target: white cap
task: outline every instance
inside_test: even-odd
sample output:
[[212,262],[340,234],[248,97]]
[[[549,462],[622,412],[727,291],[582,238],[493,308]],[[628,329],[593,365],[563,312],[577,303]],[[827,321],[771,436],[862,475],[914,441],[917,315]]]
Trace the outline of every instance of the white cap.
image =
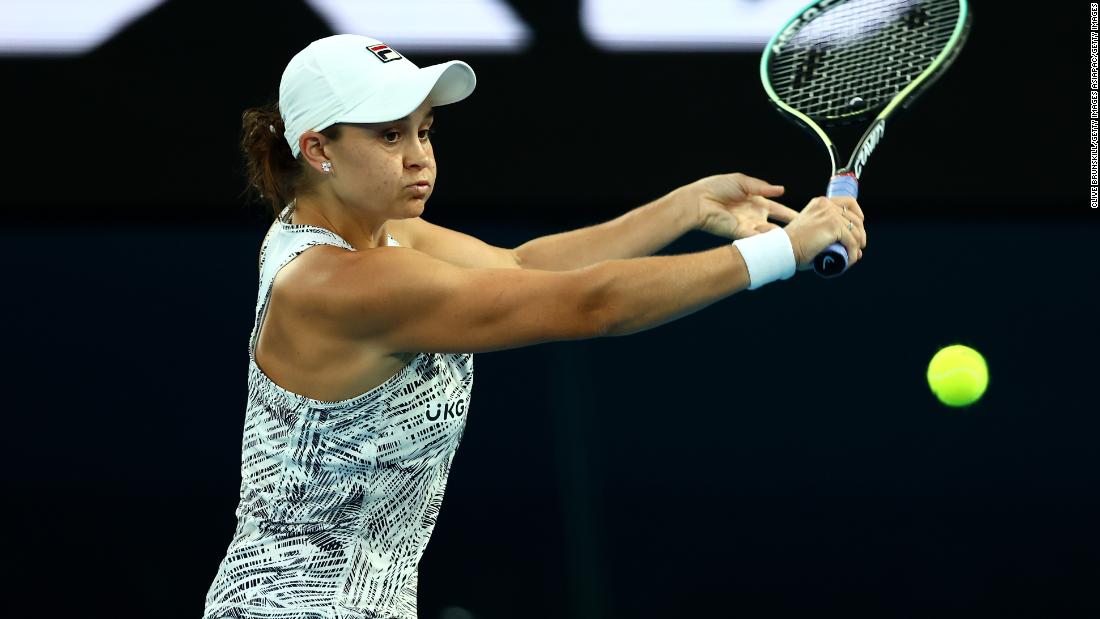
[[472,68],[464,62],[455,60],[420,68],[384,43],[368,37],[350,34],[340,34],[316,40],[292,58],[283,72],[279,90],[279,108],[285,127],[285,137],[295,158],[300,154],[298,140],[305,131],[319,131],[337,123],[370,123],[391,121],[407,116],[428,98],[432,106],[451,104],[466,98],[475,88],[476,78]]

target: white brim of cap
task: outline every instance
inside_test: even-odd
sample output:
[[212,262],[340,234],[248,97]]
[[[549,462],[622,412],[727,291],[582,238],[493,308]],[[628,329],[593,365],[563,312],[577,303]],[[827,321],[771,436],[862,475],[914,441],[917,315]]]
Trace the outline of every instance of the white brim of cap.
[[405,74],[393,80],[380,89],[376,95],[364,100],[334,122],[359,123],[369,123],[386,122],[403,118],[413,112],[427,99],[432,107],[461,101],[472,93],[476,85],[476,77],[471,67],[462,61],[454,60],[421,68],[414,72]]

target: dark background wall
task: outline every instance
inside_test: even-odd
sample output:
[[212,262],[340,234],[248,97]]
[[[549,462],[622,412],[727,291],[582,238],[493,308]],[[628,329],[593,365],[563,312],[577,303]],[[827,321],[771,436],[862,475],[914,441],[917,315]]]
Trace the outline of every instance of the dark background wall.
[[[472,410],[437,527],[420,568],[421,617],[569,617],[762,617],[845,616],[1096,617],[1100,568],[1096,381],[1099,308],[1093,242],[1100,215],[1087,201],[1087,3],[1050,5],[1042,15],[1019,16],[1000,3],[976,2],[974,34],[956,66],[888,133],[865,174],[861,197],[870,238],[865,261],[843,278],[826,282],[809,275],[730,298],[682,320],[636,335],[479,355]],[[5,144],[2,236],[9,292],[1,306],[9,352],[5,384],[8,566],[16,609],[51,616],[196,617],[235,524],[248,337],[256,296],[256,253],[270,218],[262,206],[245,204],[237,140],[241,110],[273,99],[285,61],[308,42],[331,33],[303,2],[168,2],[86,56],[0,58]],[[607,219],[705,175],[739,170],[788,186],[785,202],[796,209],[822,191],[828,170],[820,147],[769,108],[756,79],[757,53],[609,53],[596,50],[580,34],[576,2],[512,4],[534,32],[533,45],[521,54],[412,54],[421,66],[459,56],[478,71],[479,88],[469,100],[440,110],[436,143],[441,183],[424,217],[502,246]],[[961,341],[985,353],[993,379],[984,400],[966,411],[940,407],[924,384],[924,367],[937,348]],[[679,253],[716,246],[721,240],[696,231],[664,250]]]

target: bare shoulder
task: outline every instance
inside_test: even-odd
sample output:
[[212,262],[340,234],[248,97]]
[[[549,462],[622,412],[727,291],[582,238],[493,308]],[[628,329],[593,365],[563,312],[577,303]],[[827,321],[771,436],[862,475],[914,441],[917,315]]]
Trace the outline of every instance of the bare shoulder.
[[363,312],[358,316],[351,315],[344,306],[355,301],[355,293],[348,288],[362,290],[369,277],[352,278],[355,272],[349,265],[372,265],[369,254],[374,251],[354,252],[332,245],[317,245],[307,249],[284,266],[275,276],[268,316],[259,337],[256,352],[257,362],[274,382],[297,393],[327,401],[342,400],[379,385],[409,362],[411,356],[394,354],[379,347],[375,337],[361,337],[347,326],[353,322],[363,323],[359,329],[370,332],[373,312]]
[[469,268],[520,269],[520,260],[516,250],[494,246],[471,235],[431,223],[420,217],[387,222],[395,239],[402,245],[456,266]]
[[350,266],[352,262],[366,252],[353,252],[338,246],[328,245],[317,245],[307,249],[283,267],[276,276],[273,285],[273,293],[295,304],[300,302],[308,305],[311,300],[323,301],[325,292],[339,274]]
[[479,268],[465,260],[448,261],[421,249],[384,246],[354,252],[331,246],[317,246],[304,252],[279,274],[276,289],[288,325],[306,325],[313,341],[339,342],[341,346],[365,346],[375,358],[395,355],[403,351],[469,353],[508,349],[549,341],[599,337],[607,323],[601,304],[602,294],[584,269],[562,272],[517,269]]
[[416,248],[416,232],[423,220],[418,217],[416,218],[390,220],[386,222],[386,232],[391,236],[403,247],[408,248]]
[[326,326],[344,334],[350,321],[358,324],[356,330],[366,328],[364,310],[368,317],[386,306],[397,302],[395,291],[409,286],[418,276],[418,252],[396,247],[383,247],[354,251],[331,245],[319,245],[310,248],[286,265],[276,276],[272,294],[280,299],[284,306],[319,326]]

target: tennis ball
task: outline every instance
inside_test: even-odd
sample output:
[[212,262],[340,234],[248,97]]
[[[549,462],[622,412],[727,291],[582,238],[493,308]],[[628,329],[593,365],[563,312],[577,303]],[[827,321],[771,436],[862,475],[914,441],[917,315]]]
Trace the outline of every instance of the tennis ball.
[[927,370],[927,380],[932,391],[941,402],[951,407],[959,407],[971,405],[982,396],[987,387],[989,378],[987,365],[982,355],[972,348],[957,343],[941,349],[932,357]]

